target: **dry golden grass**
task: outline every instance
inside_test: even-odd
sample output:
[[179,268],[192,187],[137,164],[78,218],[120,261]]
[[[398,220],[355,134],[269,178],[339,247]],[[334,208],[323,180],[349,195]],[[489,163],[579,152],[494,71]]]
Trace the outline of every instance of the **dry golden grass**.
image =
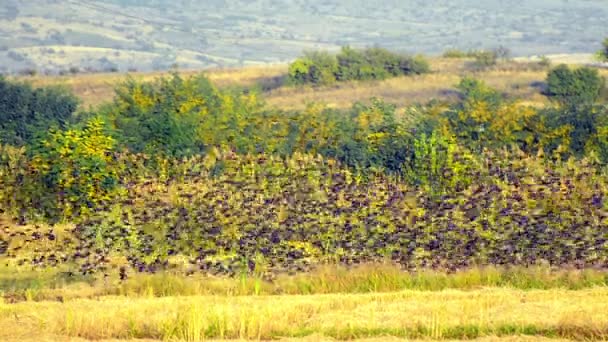
[[330,267],[322,268],[313,273],[279,277],[272,283],[261,283],[256,279],[233,279],[175,276],[168,274],[132,276],[126,283],[116,284],[114,279],[72,283],[45,282],[43,278],[54,275],[41,270],[33,272],[11,266],[0,269],[0,280],[3,292],[10,288],[10,283],[34,286],[25,296],[28,301],[18,303],[0,302],[0,341],[41,341],[136,340],[140,341],[169,340],[237,339],[303,341],[358,340],[365,341],[404,341],[410,339],[476,339],[482,341],[545,341],[546,337],[597,340],[608,338],[608,289],[605,285],[606,275],[600,271],[563,270],[553,274],[542,268],[521,270],[504,282],[505,273],[495,269],[475,269],[452,275],[429,272],[411,276],[389,265],[370,265],[351,269]]
[[[81,100],[84,108],[101,104],[112,100],[115,86],[126,79],[126,75],[119,73],[100,73],[96,74],[83,74],[60,76],[43,76],[23,77],[19,79],[30,82],[35,86],[62,85],[67,87],[73,91]],[[243,86],[250,86],[267,79],[283,75],[287,72],[287,67],[283,65],[276,66],[256,66],[241,68],[212,69],[205,72],[213,82],[219,86],[228,86],[232,85]],[[157,78],[168,74],[170,72],[154,72],[148,73],[134,72],[129,74],[136,79],[143,81],[151,81]],[[179,73],[185,76],[197,74],[202,71],[184,70]]]
[[[4,342],[86,342],[90,341],[103,342],[156,342],[159,340],[151,339],[99,339],[93,340],[82,338],[61,336],[61,335],[30,336],[26,335],[20,336],[13,338],[9,338]],[[572,341],[571,339],[549,338],[538,336],[523,336],[507,336],[503,337],[493,336],[466,340],[472,342],[559,342]],[[430,339],[413,339],[384,336],[380,338],[372,338],[352,339],[352,341],[361,342],[388,342],[425,341],[437,341]],[[317,335],[312,335],[307,337],[297,338],[287,338],[275,339],[284,342],[327,342],[336,341],[335,339]],[[227,340],[207,339],[206,342],[218,342]],[[456,340],[444,339],[445,342],[461,341],[463,340]]]
[[[547,71],[527,62],[508,62],[484,71],[471,71],[470,64],[472,60],[460,59],[430,58],[432,73],[413,77],[402,77],[379,81],[351,82],[323,87],[283,87],[266,92],[265,97],[269,105],[283,109],[301,109],[311,102],[320,102],[335,108],[349,108],[354,102],[367,100],[373,97],[378,97],[402,107],[416,103],[423,103],[432,99],[451,100],[456,98],[455,86],[463,75],[469,75],[484,80],[490,85],[511,96],[523,99],[528,105],[539,106],[547,105],[547,100],[533,84],[545,81]],[[39,86],[54,84],[62,84],[73,90],[76,95],[82,99],[84,108],[97,105],[111,100],[114,94],[113,90],[116,84],[124,80],[126,75],[117,73],[106,74],[83,74],[64,76],[38,76],[21,78]],[[211,69],[205,71],[211,80],[219,86],[250,86],[261,83],[272,83],[272,79],[287,75],[287,65],[269,65],[227,69]],[[151,80],[168,73],[164,72],[140,73],[136,72],[131,75],[140,80]],[[201,71],[186,70],[180,72],[187,76]],[[601,70],[602,75],[608,76],[608,70]]]
[[63,303],[53,302],[30,302],[0,305],[0,339],[5,340],[41,336],[74,337],[89,339],[127,339],[140,338],[197,341],[207,338],[264,340],[283,337],[294,338],[310,336],[339,339],[399,337],[445,339],[527,335],[572,338],[600,339],[608,337],[608,289],[602,288],[576,291],[556,290],[521,291],[508,289],[490,288],[471,291],[448,290],[440,292],[407,291],[387,294],[343,294],[300,296],[259,296],[237,297],[209,296],[146,298],[103,297],[97,301],[80,299]]
[[[455,87],[463,76],[468,75],[482,80],[492,87],[497,89],[511,97],[524,100],[526,104],[539,107],[545,106],[549,102],[541,93],[537,85],[545,80],[547,71],[536,67],[530,67],[525,63],[506,63],[484,71],[468,71],[467,64],[472,61],[464,59],[433,59],[431,62],[433,73],[411,77],[406,76],[379,81],[353,82],[339,84],[332,86],[315,88],[311,87],[293,88],[287,87],[276,89],[267,94],[268,103],[279,108],[296,109],[301,109],[311,102],[320,102],[335,108],[348,108],[356,101],[365,101],[373,97],[378,97],[402,107],[417,103],[424,103],[432,99],[452,101],[457,98],[458,94]],[[602,71],[603,75],[608,75],[608,71]]]

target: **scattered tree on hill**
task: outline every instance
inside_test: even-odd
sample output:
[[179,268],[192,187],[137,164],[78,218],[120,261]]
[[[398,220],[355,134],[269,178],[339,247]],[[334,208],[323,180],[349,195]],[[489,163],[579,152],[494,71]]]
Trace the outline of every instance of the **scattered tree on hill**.
[[605,80],[601,77],[596,69],[585,67],[574,69],[569,68],[567,65],[560,65],[549,72],[547,78],[547,86],[548,84],[547,94],[563,106],[573,106],[594,104],[598,100],[605,85]]
[[336,79],[336,74],[338,70],[338,64],[336,57],[326,52],[306,52],[303,57],[297,60],[289,66],[289,74],[292,83],[297,85],[308,84],[324,84],[326,85],[335,83]]
[[364,80],[378,80],[396,76],[418,74],[428,72],[430,65],[421,57],[413,57],[396,54],[381,48],[370,48],[362,50],[358,50],[345,46],[338,55],[332,55],[325,52],[310,52],[292,63],[289,68],[289,79],[292,84],[299,85],[305,84],[322,85],[332,84],[337,81]]

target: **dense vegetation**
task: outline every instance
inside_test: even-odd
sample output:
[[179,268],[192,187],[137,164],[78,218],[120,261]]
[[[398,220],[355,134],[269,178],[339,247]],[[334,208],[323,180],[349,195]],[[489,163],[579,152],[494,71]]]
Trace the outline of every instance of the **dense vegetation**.
[[376,80],[399,76],[425,73],[429,71],[429,64],[421,57],[413,57],[396,54],[381,48],[370,48],[362,50],[358,50],[348,47],[344,47],[337,55],[316,51],[307,53],[302,57],[293,62],[289,67],[289,82],[296,85],[308,84],[319,85],[329,85],[340,81],[363,80]]
[[[177,74],[148,83],[129,79],[117,87],[115,99],[95,112],[73,115],[71,96],[65,95],[65,112],[44,115],[55,118],[41,127],[36,115],[22,115],[22,125],[35,130],[19,139],[2,137],[0,151],[0,210],[25,224],[32,222],[73,222],[73,228],[29,226],[24,232],[2,232],[2,251],[31,265],[68,265],[86,273],[118,269],[123,276],[132,271],[153,272],[164,269],[234,275],[243,272],[257,272],[271,278],[276,273],[307,270],[321,263],[355,264],[389,260],[409,269],[430,268],[453,270],[479,265],[531,265],[544,262],[558,266],[608,267],[608,169],[608,109],[602,98],[604,82],[593,69],[560,67],[549,72],[547,94],[556,100],[551,108],[535,109],[508,98],[478,80],[464,77],[458,86],[462,98],[454,103],[430,103],[409,108],[405,114],[397,114],[394,106],[375,98],[343,112],[315,104],[302,111],[282,111],[266,107],[255,92],[218,89],[202,75],[184,79]],[[5,87],[44,94],[49,91],[7,81]],[[38,97],[32,96],[23,107],[34,108]]]
[[30,85],[10,82],[0,77],[0,141],[5,144],[20,146],[30,144],[39,138],[39,134],[45,132],[50,128],[64,129],[68,123],[73,120],[73,116],[77,108],[78,102],[76,98],[64,89],[56,87],[50,87],[34,89]]

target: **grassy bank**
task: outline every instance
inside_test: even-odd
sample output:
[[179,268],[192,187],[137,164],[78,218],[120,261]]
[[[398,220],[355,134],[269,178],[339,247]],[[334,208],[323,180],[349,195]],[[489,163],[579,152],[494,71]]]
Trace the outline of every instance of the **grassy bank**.
[[604,270],[570,270],[562,269],[558,270],[542,267],[501,269],[492,267],[469,269],[450,274],[436,271],[405,272],[395,266],[387,264],[375,264],[348,268],[343,266],[322,266],[312,272],[293,275],[282,275],[270,280],[251,275],[229,278],[167,273],[131,275],[127,280],[119,281],[117,273],[104,277],[69,276],[59,269],[50,269],[33,271],[24,268],[4,267],[0,269],[0,288],[6,302],[37,301],[59,301],[75,299],[96,298],[109,295],[130,297],[209,296],[301,295],[385,293],[407,290],[418,291],[442,291],[452,289],[469,291],[485,288],[502,288],[522,290],[550,290],[554,289],[577,290],[608,287],[608,272]]
[[97,300],[79,299],[62,303],[52,302],[5,304],[0,305],[0,324],[4,337],[14,337],[20,333],[32,335],[51,335],[92,339],[127,339],[140,338],[197,341],[208,338],[261,340],[315,335],[342,340],[390,336],[404,338],[465,339],[487,336],[513,336],[524,335],[595,340],[608,338],[608,289],[602,288],[574,291],[554,289],[525,291],[513,289],[490,288],[471,291],[447,290],[438,292],[420,291],[401,291],[396,293],[258,296],[204,296],[148,298],[105,297]]

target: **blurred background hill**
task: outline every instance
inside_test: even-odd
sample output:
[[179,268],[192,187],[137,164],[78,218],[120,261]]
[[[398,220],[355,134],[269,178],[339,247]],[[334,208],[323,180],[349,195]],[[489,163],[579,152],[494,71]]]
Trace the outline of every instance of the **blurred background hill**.
[[287,0],[211,0],[203,1],[181,0],[2,0],[0,4],[0,73],[21,73],[36,72],[53,74],[74,71],[141,71],[166,70],[176,65],[189,69],[282,63],[292,60],[304,50],[335,50],[344,45],[359,47],[377,45],[399,52],[438,54],[447,49],[489,49],[504,46],[509,48],[515,56],[591,53],[599,48],[598,38],[605,35],[605,20],[608,16],[608,2],[601,0],[485,0],[481,2],[472,0]]

